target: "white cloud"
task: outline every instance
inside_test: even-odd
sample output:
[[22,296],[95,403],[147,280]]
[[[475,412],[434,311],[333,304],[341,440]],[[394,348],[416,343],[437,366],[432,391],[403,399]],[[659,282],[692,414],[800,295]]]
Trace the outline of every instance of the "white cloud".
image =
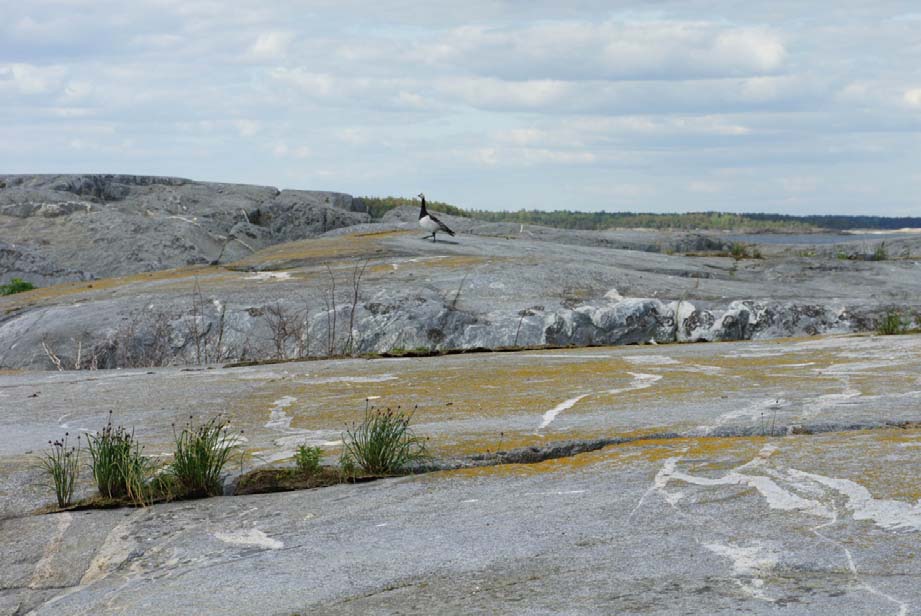
[[914,88],[905,91],[903,95],[903,99],[905,103],[912,107],[921,107],[921,88]]
[[798,194],[815,192],[818,187],[818,178],[811,176],[793,176],[780,178],[779,182],[784,192],[794,194]]
[[713,194],[721,192],[724,189],[722,184],[710,181],[697,180],[689,183],[687,187],[688,190],[694,193]]
[[331,75],[312,72],[302,68],[295,68],[291,69],[283,67],[279,67],[271,70],[269,74],[271,78],[289,86],[294,86],[298,88],[302,91],[316,97],[325,97],[333,94],[338,90],[335,86],[335,80]]
[[259,133],[262,125],[257,121],[246,119],[239,119],[232,122],[241,137],[253,137]]
[[402,90],[396,96],[395,101],[398,106],[409,108],[424,109],[431,106],[429,101],[421,95],[413,92]]
[[743,136],[751,134],[752,130],[745,125],[721,116],[708,115],[702,116],[658,115],[634,116],[624,116],[606,117],[602,116],[575,118],[566,122],[566,126],[580,132],[590,132],[600,136],[622,135],[626,134],[656,136]]
[[547,107],[557,104],[572,96],[575,86],[561,81],[542,80],[513,82],[490,78],[478,78],[460,77],[439,80],[433,88],[450,101],[460,101],[474,107],[489,108],[518,108],[523,109]]
[[470,159],[482,165],[488,166],[529,167],[547,165],[582,165],[593,164],[599,159],[595,154],[588,151],[546,148],[522,147],[500,147],[492,146],[477,149],[469,153]]
[[[505,194],[504,207],[581,205],[663,210],[708,207],[782,209],[794,193],[798,211],[868,207],[864,193],[846,188],[856,176],[874,192],[873,208],[916,209],[914,175],[921,162],[917,141],[921,128],[921,54],[916,25],[900,6],[845,3],[830,12],[807,3],[742,3],[720,0],[701,3],[538,2],[522,12],[520,2],[367,3],[350,0],[311,2],[240,0],[231,9],[217,0],[141,0],[127,4],[114,1],[32,0],[7,5],[0,27],[0,168],[28,172],[93,169],[328,188],[363,194],[408,194],[406,184],[437,185],[439,193],[471,206],[489,206],[494,192]],[[267,155],[253,161],[254,147]]]
[[343,142],[352,145],[364,145],[370,142],[370,138],[366,131],[359,127],[347,127],[337,131],[336,137]]
[[185,39],[176,34],[172,33],[155,33],[153,34],[143,34],[132,37],[131,42],[132,44],[142,48],[146,48],[162,50],[168,50],[177,48]]
[[517,80],[574,79],[676,79],[753,76],[773,73],[782,69],[787,58],[785,45],[777,34],[766,28],[741,28],[718,23],[673,21],[644,22],[610,20],[601,22],[574,21],[564,22],[543,22],[508,28],[493,28],[485,26],[467,26],[454,29],[434,42],[420,45],[409,52],[410,59],[431,65],[453,65],[481,75]]
[[28,95],[47,94],[60,88],[67,73],[65,68],[57,66],[40,66],[24,63],[13,63],[4,65],[0,64],[0,88],[7,88],[17,94]]
[[304,159],[311,155],[311,151],[309,147],[304,145],[289,147],[284,141],[278,142],[272,147],[273,154],[278,158]]
[[768,73],[781,69],[788,53],[778,36],[763,29],[744,28],[721,32],[716,38],[712,46],[713,61],[717,66],[722,65],[723,69],[728,71],[737,70],[743,70],[754,73]]
[[641,112],[656,114],[719,109],[726,110],[757,109],[780,104],[793,104],[817,95],[812,86],[795,77],[778,76],[729,79],[666,81],[570,81],[548,80],[512,81],[480,77],[461,77],[441,79],[432,84],[432,89],[446,103],[464,104],[479,109],[499,111],[540,111],[554,113],[593,113],[611,115],[635,114]]
[[249,54],[251,58],[258,60],[272,60],[284,57],[290,44],[294,38],[293,33],[289,32],[274,31],[261,34],[249,48]]
[[480,148],[474,152],[473,159],[481,164],[489,166],[494,166],[499,163],[498,152],[495,148]]
[[63,91],[63,100],[69,103],[79,102],[89,97],[93,92],[93,86],[92,82],[75,80],[67,83]]
[[53,116],[60,118],[69,118],[71,119],[88,117],[94,115],[94,111],[92,109],[77,107],[53,107],[48,110]]

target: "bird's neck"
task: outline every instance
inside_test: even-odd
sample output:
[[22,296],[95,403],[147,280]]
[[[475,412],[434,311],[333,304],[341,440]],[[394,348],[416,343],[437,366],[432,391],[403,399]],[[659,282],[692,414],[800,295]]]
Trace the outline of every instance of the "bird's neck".
[[423,218],[423,217],[427,216],[426,202],[424,197],[423,196],[421,203],[420,215],[419,218]]

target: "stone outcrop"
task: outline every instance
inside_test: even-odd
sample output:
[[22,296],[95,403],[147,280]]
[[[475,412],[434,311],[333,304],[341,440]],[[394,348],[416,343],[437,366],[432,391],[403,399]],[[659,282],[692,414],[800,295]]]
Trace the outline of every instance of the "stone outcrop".
[[[181,179],[126,176],[3,176],[7,186],[0,191],[0,271],[3,277],[22,277],[45,287],[66,280],[70,284],[0,299],[0,368],[106,368],[206,363],[328,354],[430,352],[476,349],[743,340],[871,330],[892,310],[909,326],[919,326],[921,307],[921,263],[915,260],[868,261],[770,254],[763,260],[689,256],[673,252],[720,247],[720,240],[704,234],[633,231],[568,231],[444,216],[459,235],[436,243],[422,240],[413,208],[400,208],[371,223],[360,201],[343,194],[193,182]],[[145,275],[95,282],[100,275],[146,273]]]
[[0,283],[20,274],[42,285],[72,280],[101,278],[239,258],[276,243],[317,236],[330,230],[366,222],[369,216],[353,209],[351,195],[319,191],[281,191],[272,187],[197,182],[179,178],[121,175],[0,175],[0,242],[14,245],[20,253],[38,258],[0,256]]

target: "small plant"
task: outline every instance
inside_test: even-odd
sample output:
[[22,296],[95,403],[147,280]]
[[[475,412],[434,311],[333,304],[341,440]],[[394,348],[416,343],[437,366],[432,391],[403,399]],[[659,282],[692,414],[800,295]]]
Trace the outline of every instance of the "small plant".
[[884,261],[888,259],[888,253],[885,244],[885,242],[881,242],[876,248],[873,254],[873,261]]
[[433,354],[431,348],[423,346],[418,346],[413,348],[393,347],[387,352],[387,355],[394,356],[425,356]]
[[231,455],[239,446],[238,440],[229,434],[228,422],[219,416],[215,417],[200,425],[194,425],[194,418],[190,416],[188,424],[178,434],[174,431],[175,447],[174,458],[168,470],[182,494],[191,497],[212,496],[222,494],[221,474]]
[[99,433],[87,435],[87,446],[90,453],[93,476],[99,491],[104,497],[118,499],[126,498],[137,505],[145,505],[149,499],[149,490],[148,481],[154,470],[154,466],[150,459],[142,455],[142,449],[134,434],[123,427],[113,425],[111,411],[106,425]]
[[877,326],[877,333],[880,335],[898,335],[906,332],[908,324],[902,319],[901,313],[891,309],[879,322]]
[[399,407],[395,410],[367,407],[363,421],[348,428],[343,436],[344,450],[339,465],[344,469],[348,467],[358,467],[368,474],[377,475],[387,475],[400,472],[407,464],[427,458],[424,440],[414,434],[409,426],[413,413],[402,413]]
[[319,447],[311,447],[303,444],[298,446],[295,456],[295,461],[298,472],[305,475],[314,474],[320,470],[320,461],[323,450]]
[[747,245],[741,242],[733,242],[730,248],[730,256],[737,260],[750,257],[749,250]]
[[344,452],[340,457],[339,463],[340,469],[340,474],[342,479],[347,481],[357,476],[358,472],[358,468],[354,459],[348,452]]
[[36,288],[31,282],[25,281],[20,278],[12,278],[8,284],[0,285],[0,296],[5,296],[32,290]]
[[43,469],[50,479],[57,499],[58,507],[63,508],[71,504],[74,491],[74,486],[79,474],[80,440],[78,435],[76,446],[69,446],[68,441],[69,433],[65,433],[63,439],[54,441],[48,441],[51,450],[43,454],[41,461]]

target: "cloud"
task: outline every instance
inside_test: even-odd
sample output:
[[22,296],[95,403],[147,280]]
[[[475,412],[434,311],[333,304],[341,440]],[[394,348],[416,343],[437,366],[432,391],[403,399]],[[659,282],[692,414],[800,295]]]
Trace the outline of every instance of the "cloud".
[[906,104],[913,107],[921,108],[921,88],[913,88],[905,91],[903,95],[903,99]]
[[272,149],[273,154],[278,158],[284,158],[303,159],[308,157],[311,155],[311,151],[309,147],[304,145],[290,147],[284,142],[282,141],[275,144]]
[[297,87],[303,92],[315,97],[326,97],[341,91],[340,88],[344,86],[345,82],[336,79],[328,74],[312,72],[302,68],[276,67],[269,72],[269,76],[273,79],[288,85]]
[[588,151],[561,149],[526,147],[499,147],[478,148],[467,153],[470,159],[479,164],[486,166],[530,167],[552,165],[589,165],[597,162],[598,158],[596,154]]
[[0,90],[5,89],[15,94],[30,95],[48,94],[60,88],[67,74],[66,68],[58,66],[39,66],[22,63],[13,63],[5,65],[0,64]]
[[486,109],[533,109],[546,108],[558,105],[571,98],[576,86],[567,82],[547,80],[519,81],[506,81],[493,78],[480,78],[461,77],[438,80],[434,88],[448,100]]
[[723,112],[784,106],[795,107],[807,99],[822,95],[810,85],[795,77],[777,76],[727,79],[665,81],[560,81],[552,80],[512,81],[480,77],[461,77],[437,80],[431,87],[446,102],[454,102],[481,109],[499,111],[543,111],[553,113],[596,113],[616,115],[642,113],[670,113],[719,109]]
[[416,61],[432,65],[453,66],[478,75],[514,80],[588,80],[689,79],[751,76],[773,74],[783,69],[787,56],[785,45],[777,34],[766,28],[736,27],[716,23],[670,21],[644,22],[608,20],[603,22],[545,22],[510,28],[471,26],[456,28],[434,42],[420,44],[408,54]]
[[259,122],[257,121],[246,119],[239,119],[232,122],[241,137],[252,137],[256,135],[260,132],[261,126]]
[[[669,2],[533,1],[524,12],[522,2],[450,1],[379,3],[321,0],[304,5],[290,1],[239,0],[230,11],[219,0],[158,0],[78,2],[71,0],[34,0],[7,4],[0,31],[0,168],[30,172],[84,169],[177,175],[372,194],[415,194],[407,186],[433,186],[444,199],[475,207],[624,206],[636,209],[784,209],[795,194],[797,210],[917,209],[915,171],[921,164],[917,141],[921,128],[921,50],[917,35],[917,17],[904,2],[844,3],[832,12],[808,3]],[[847,189],[855,177],[868,187],[864,193]]]
[[811,176],[795,176],[779,178],[779,184],[785,192],[793,194],[798,194],[815,192],[817,190],[819,181],[818,178]]
[[249,56],[256,60],[273,60],[284,57],[286,55],[288,47],[294,38],[294,34],[290,32],[284,32],[277,31],[260,34],[249,48]]

